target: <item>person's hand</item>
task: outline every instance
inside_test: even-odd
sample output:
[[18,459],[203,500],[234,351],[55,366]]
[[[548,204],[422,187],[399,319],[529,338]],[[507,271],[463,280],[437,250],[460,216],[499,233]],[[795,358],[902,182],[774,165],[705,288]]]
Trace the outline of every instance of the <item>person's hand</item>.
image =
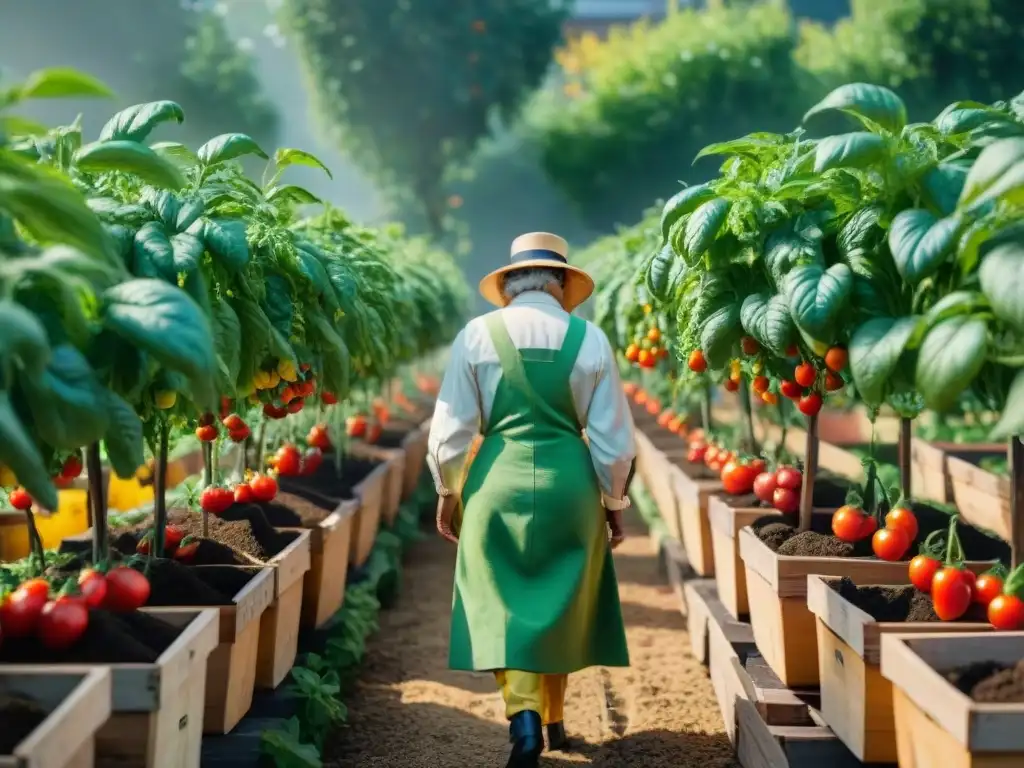
[[609,537],[609,543],[612,550],[616,548],[625,540],[625,534],[622,525],[622,516],[621,511],[606,510],[606,519]]
[[453,543],[458,543],[458,538],[452,530],[452,522],[457,503],[457,498],[453,495],[445,497],[439,497],[436,518],[436,524],[438,532],[445,539]]

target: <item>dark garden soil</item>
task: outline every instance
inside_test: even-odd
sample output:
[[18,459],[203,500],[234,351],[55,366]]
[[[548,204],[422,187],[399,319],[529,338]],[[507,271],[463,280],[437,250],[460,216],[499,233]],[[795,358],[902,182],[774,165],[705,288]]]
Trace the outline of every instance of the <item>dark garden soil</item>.
[[48,717],[48,712],[33,699],[22,696],[3,695],[0,699],[0,722],[3,726],[0,730],[0,756],[7,756],[12,754],[15,748],[39,726]]
[[[900,586],[858,586],[850,579],[846,577],[830,584],[841,597],[870,615],[878,622],[941,622],[933,608],[931,597],[910,585]],[[985,607],[973,604],[964,616],[956,622],[987,622]]]
[[684,459],[672,462],[680,468],[685,475],[692,480],[720,480],[721,473],[712,470],[702,463],[693,463]]
[[330,503],[333,510],[342,500],[355,498],[354,488],[383,462],[347,456],[343,460],[341,472],[336,472],[333,454],[325,454],[323,462],[316,473],[310,476],[292,477],[280,477],[278,481],[281,492],[297,495],[319,504]]
[[963,693],[979,703],[1007,703],[1024,704],[1024,660],[1012,666],[995,662],[980,662],[958,668],[947,674],[947,679]]
[[89,614],[89,624],[84,634],[72,648],[58,652],[47,649],[35,638],[5,638],[0,650],[0,664],[60,663],[80,664],[155,663],[161,654],[171,645],[182,629],[143,612],[116,614],[94,609]]
[[[827,515],[813,515],[811,530],[799,533],[796,528],[796,521],[788,522],[781,521],[777,515],[768,515],[752,524],[755,535],[771,549],[781,555],[807,557],[873,557],[870,537],[854,544],[841,541],[831,533],[831,517]],[[1009,557],[1009,546],[1004,542],[988,535],[973,527],[958,521],[957,532],[969,560],[976,561],[998,560],[1007,561]],[[923,504],[913,504],[912,508],[919,523],[919,534],[902,558],[908,561],[918,554],[920,545],[928,535],[937,530],[947,530],[950,518],[946,513]]]
[[278,493],[274,501],[257,503],[271,525],[280,528],[315,528],[333,511],[334,507],[327,508],[300,496],[288,493]]
[[383,429],[375,445],[380,448],[391,449],[400,448],[403,442],[410,432],[414,431],[415,427],[404,425],[400,427],[391,427]]

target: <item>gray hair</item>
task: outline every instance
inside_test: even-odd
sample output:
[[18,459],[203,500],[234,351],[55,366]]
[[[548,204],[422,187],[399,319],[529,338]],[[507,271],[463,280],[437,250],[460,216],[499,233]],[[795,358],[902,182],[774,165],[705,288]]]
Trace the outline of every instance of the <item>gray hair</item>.
[[508,272],[503,277],[501,289],[504,296],[509,302],[524,292],[544,290],[549,283],[554,282],[563,288],[565,283],[565,271],[557,268],[539,267],[526,267],[521,269]]

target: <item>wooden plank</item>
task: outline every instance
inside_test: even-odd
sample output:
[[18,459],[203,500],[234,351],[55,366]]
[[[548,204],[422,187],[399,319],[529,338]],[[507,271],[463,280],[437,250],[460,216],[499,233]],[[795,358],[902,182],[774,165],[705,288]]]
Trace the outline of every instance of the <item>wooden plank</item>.
[[769,725],[762,717],[754,702],[738,699],[735,702],[736,722],[736,744],[737,756],[742,768],[840,768],[863,768],[862,764],[849,752],[827,727],[820,725],[789,726]]
[[709,658],[708,651],[709,636],[713,633],[720,639],[720,644],[729,646],[741,661],[750,653],[755,650],[753,635],[750,625],[733,619],[724,606],[718,598],[716,585],[714,579],[699,579],[687,583],[685,587],[689,629],[695,658],[706,664]]

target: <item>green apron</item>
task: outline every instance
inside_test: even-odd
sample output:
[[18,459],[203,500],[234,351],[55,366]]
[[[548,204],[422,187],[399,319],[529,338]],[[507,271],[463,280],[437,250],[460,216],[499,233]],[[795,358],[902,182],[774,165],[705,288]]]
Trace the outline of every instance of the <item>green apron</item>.
[[629,661],[616,581],[599,486],[588,447],[583,441],[569,380],[586,331],[586,322],[572,316],[561,350],[516,350],[499,312],[485,319],[503,371],[480,447],[463,486],[452,617],[449,664],[452,669],[480,671],[509,669],[548,674],[571,673],[590,666],[629,666]]

